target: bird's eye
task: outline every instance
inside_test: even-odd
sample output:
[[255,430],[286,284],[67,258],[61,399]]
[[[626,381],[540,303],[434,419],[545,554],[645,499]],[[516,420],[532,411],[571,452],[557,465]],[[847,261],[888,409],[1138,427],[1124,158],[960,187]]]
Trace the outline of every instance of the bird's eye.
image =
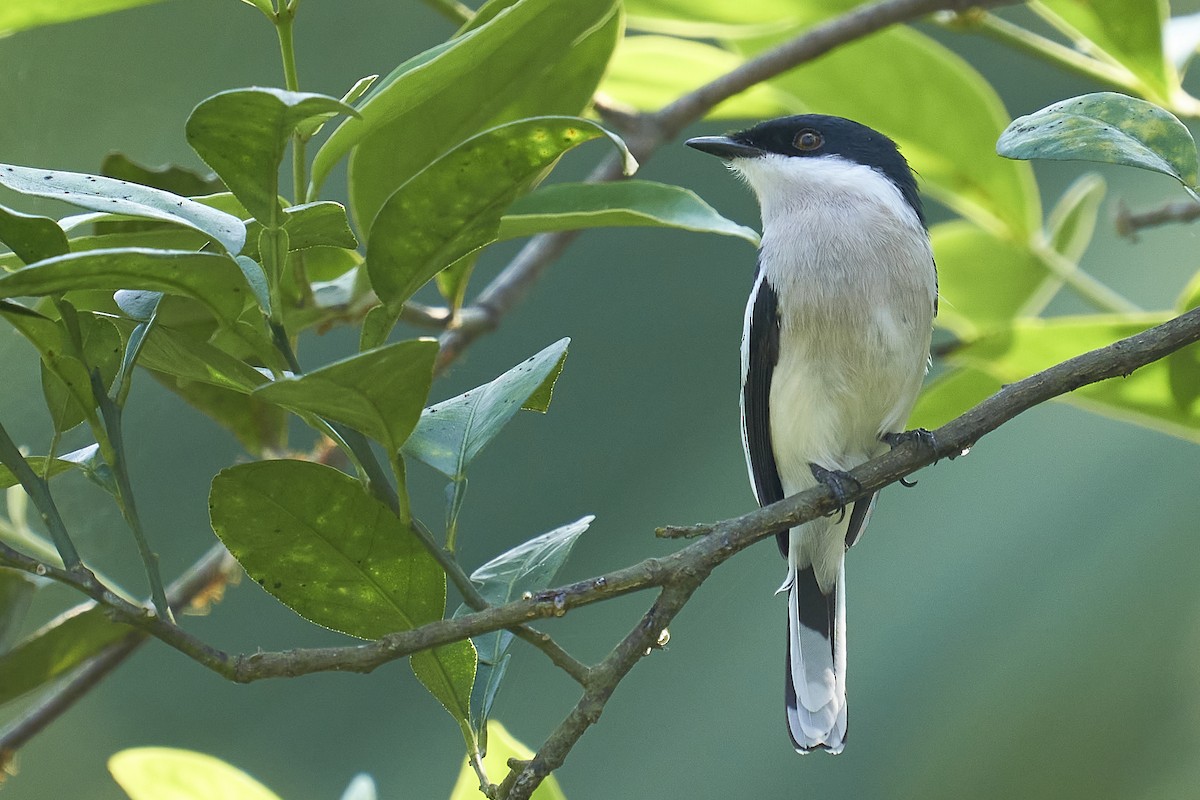
[[823,136],[818,132],[811,129],[804,129],[797,134],[794,140],[794,145],[798,150],[805,151],[812,151],[817,149],[823,145]]

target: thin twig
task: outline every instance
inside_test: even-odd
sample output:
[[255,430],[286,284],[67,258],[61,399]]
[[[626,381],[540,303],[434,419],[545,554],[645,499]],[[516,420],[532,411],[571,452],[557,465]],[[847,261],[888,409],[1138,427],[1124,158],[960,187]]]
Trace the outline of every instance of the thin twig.
[[1118,209],[1114,217],[1114,227],[1119,235],[1135,240],[1139,231],[1145,228],[1176,223],[1188,223],[1200,218],[1200,203],[1189,200],[1164,204],[1158,208],[1139,212],[1132,212],[1122,204]]

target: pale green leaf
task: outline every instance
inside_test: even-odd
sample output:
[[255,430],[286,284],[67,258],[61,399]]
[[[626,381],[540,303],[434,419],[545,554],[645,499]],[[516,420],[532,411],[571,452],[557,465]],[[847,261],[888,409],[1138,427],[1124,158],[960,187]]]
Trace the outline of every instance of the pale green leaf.
[[9,0],[0,5],[0,37],[24,30],[78,20],[154,3],[161,0],[72,0],[68,2],[61,0]]
[[109,770],[115,780],[132,800],[281,800],[278,796],[246,773],[213,756],[187,750],[162,747],[143,747],[123,750],[110,757],[108,763]]
[[[512,759],[527,761],[533,758],[533,751],[513,737],[499,722],[493,720],[489,723],[487,731],[487,752],[483,760],[485,769],[489,775],[503,776],[509,772],[508,761]],[[476,800],[480,794],[478,777],[468,761],[464,762],[450,796],[450,800]],[[531,796],[531,800],[567,800],[555,777],[552,773],[543,781]]]

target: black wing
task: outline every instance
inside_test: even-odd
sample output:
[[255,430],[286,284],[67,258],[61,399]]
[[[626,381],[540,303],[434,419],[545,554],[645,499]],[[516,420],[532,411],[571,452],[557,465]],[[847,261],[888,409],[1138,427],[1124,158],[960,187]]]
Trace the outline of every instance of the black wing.
[[[757,499],[762,507],[784,498],[771,442],[769,413],[770,393],[773,373],[778,360],[780,331],[776,292],[761,271],[761,265],[748,311],[748,324],[746,332],[747,364],[743,387],[743,422],[747,454]],[[788,532],[777,535],[777,542],[785,558],[788,550]]]

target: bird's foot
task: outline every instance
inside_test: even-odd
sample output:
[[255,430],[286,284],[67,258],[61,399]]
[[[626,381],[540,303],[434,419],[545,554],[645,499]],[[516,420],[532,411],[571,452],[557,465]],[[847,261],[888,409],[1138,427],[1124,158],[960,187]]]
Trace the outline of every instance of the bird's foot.
[[[936,438],[932,432],[924,428],[918,428],[898,433],[882,433],[880,439],[894,449],[898,446],[911,441],[918,442],[936,450]],[[899,482],[908,489],[918,485],[916,480],[911,481],[901,478]]]
[[847,503],[851,495],[861,490],[861,483],[847,472],[839,470],[830,470],[810,462],[810,470],[815,479],[831,490],[838,504],[838,523],[844,519]]

